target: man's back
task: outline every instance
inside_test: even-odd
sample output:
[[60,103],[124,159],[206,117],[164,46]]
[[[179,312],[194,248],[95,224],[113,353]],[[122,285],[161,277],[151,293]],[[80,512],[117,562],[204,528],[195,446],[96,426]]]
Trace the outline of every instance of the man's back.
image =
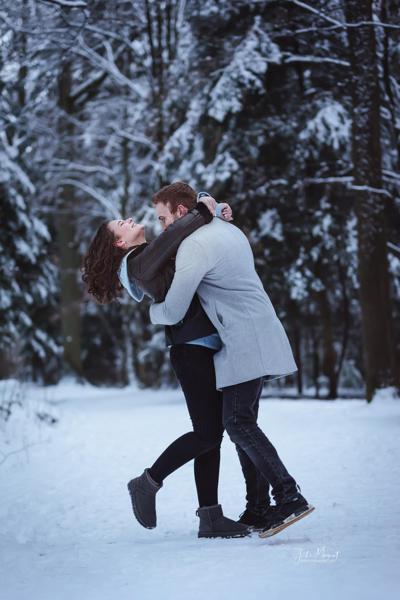
[[153,305],[150,309],[151,322],[165,324],[176,323],[181,319],[196,290],[205,311],[220,335],[224,347],[214,357],[218,389],[267,375],[282,376],[296,371],[297,367],[285,332],[255,270],[253,254],[246,236],[235,226],[215,218],[211,223],[204,226],[185,239],[180,246],[176,258],[176,273],[170,289],[163,303]]
[[[255,269],[254,258],[250,244],[244,233],[237,227],[220,219],[214,219],[211,223],[199,229],[188,237],[181,245],[178,251],[177,259],[189,252],[193,252],[194,244],[199,247],[199,251],[207,256],[209,269],[199,285],[198,292],[202,301],[207,304],[210,296],[209,292],[212,287],[212,300],[227,302],[231,306],[242,306],[243,302],[261,303],[265,310],[276,316],[273,306]],[[242,319],[246,315],[242,314]]]

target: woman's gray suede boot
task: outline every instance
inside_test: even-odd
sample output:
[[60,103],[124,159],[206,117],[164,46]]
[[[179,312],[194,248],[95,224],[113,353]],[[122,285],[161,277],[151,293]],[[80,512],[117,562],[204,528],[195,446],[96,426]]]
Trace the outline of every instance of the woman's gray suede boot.
[[156,502],[155,498],[156,494],[162,486],[153,480],[148,472],[146,468],[141,476],[133,479],[127,484],[128,489],[131,499],[133,512],[136,518],[141,525],[146,528],[155,528],[157,524],[156,513]]
[[200,538],[229,538],[244,537],[250,535],[250,531],[248,527],[242,524],[225,517],[223,514],[221,504],[200,508],[196,511],[196,515],[200,517],[200,522],[198,536]]

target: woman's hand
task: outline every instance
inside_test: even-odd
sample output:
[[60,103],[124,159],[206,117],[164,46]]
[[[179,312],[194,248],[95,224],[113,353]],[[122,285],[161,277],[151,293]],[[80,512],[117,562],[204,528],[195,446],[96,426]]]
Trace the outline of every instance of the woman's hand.
[[[210,211],[214,217],[216,213],[216,208],[217,204],[215,199],[210,196],[202,196],[199,200],[199,202],[203,202],[207,207]],[[224,220],[229,221],[233,221],[232,213],[232,209],[228,203],[218,203],[221,211],[221,216]]]
[[217,204],[214,198],[210,196],[203,196],[197,201],[199,202],[203,202],[207,207],[213,216],[215,216],[216,210],[216,204]]
[[221,215],[225,221],[233,221],[232,210],[229,204],[227,203],[221,203]]

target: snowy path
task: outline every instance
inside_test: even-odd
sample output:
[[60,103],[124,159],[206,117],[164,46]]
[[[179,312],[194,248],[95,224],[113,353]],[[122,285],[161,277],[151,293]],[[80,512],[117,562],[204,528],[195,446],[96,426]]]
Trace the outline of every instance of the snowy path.
[[[118,391],[63,387],[54,392],[60,424],[32,431],[38,444],[11,456],[0,465],[0,597],[6,600],[76,600],[231,599],[374,599],[380,596],[388,600],[399,596],[398,570],[400,563],[400,512],[399,493],[400,471],[400,404],[388,399],[370,406],[361,401],[314,402],[264,401],[261,405],[260,423],[278,449],[290,472],[296,477],[305,496],[317,507],[313,514],[270,540],[261,540],[255,535],[243,540],[197,540],[196,495],[190,463],[169,478],[158,496],[158,528],[151,531],[141,528],[132,516],[125,482],[143,470],[172,439],[190,427],[179,392]],[[223,444],[220,496],[226,515],[234,517],[243,509],[244,486],[236,453],[226,435]]]

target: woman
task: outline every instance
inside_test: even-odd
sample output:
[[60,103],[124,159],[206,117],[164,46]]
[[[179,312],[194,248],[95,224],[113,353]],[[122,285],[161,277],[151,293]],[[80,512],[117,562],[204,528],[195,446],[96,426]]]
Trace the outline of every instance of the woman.
[[[216,390],[213,355],[221,346],[218,334],[202,308],[197,296],[195,296],[184,319],[177,325],[166,327],[167,343],[170,347],[171,362],[182,387],[194,429],[175,440],[141,476],[131,480],[128,485],[133,511],[140,524],[147,528],[154,528],[156,524],[155,498],[166,477],[188,461],[194,459],[195,478],[199,504],[197,513],[200,518],[199,537],[242,537],[250,533],[247,527],[225,517],[218,502],[218,484],[221,440],[223,431],[221,394]],[[146,243],[144,227],[131,219],[107,221],[100,226],[90,246],[84,261],[83,278],[90,292],[101,303],[111,302],[120,296],[123,286],[136,301],[141,301],[145,294],[158,303],[164,299],[174,276],[174,258],[180,243],[194,231],[212,220],[213,199],[209,197],[200,199],[196,207],[170,225],[161,235],[150,243]],[[229,221],[231,213],[228,204],[220,206]]]

